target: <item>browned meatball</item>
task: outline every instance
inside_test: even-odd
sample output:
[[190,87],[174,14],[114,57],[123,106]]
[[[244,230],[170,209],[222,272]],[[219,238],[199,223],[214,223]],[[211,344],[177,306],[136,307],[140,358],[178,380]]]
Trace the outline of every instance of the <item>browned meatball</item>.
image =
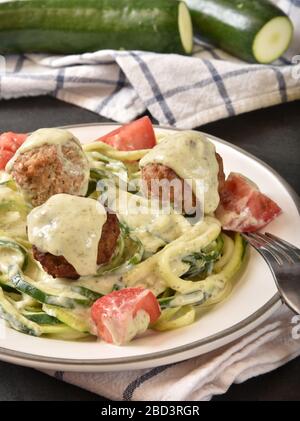
[[[142,168],[142,173],[143,191],[147,197],[158,197],[162,200],[173,203],[178,206],[182,206],[183,213],[190,213],[190,206],[188,209],[186,204],[183,199],[180,204],[177,197],[176,187],[170,185],[169,187],[169,182],[175,180],[180,180],[180,184],[178,188],[181,197],[192,197],[192,201],[191,205],[194,209],[197,202],[194,193],[191,192],[190,186],[186,183],[170,168],[164,165],[155,163],[153,164],[149,164]],[[166,180],[166,184],[164,186],[163,180]]]
[[107,220],[102,229],[101,239],[100,240],[98,250],[97,264],[100,265],[109,262],[113,255],[115,250],[120,233],[120,229],[118,220],[117,216],[113,213],[109,212],[107,215]]
[[55,256],[49,253],[44,253],[40,251],[33,245],[33,255],[36,260],[39,261],[45,271],[49,274],[55,278],[59,277],[62,278],[74,279],[75,280],[79,278],[79,276],[74,267],[70,264],[67,261],[63,256]]
[[[119,223],[116,215],[112,213],[107,213],[107,220],[102,229],[101,239],[99,240],[97,263],[98,265],[108,263],[114,254],[120,233]],[[44,270],[49,274],[55,278],[65,278],[77,280],[80,277],[73,266],[62,256],[55,256],[49,253],[44,253],[40,251],[33,245],[33,255],[36,260],[40,262]]]
[[[195,209],[197,202],[195,195],[192,192],[192,203],[187,205],[184,201],[184,197],[190,197],[191,191],[190,186],[186,183],[170,168],[164,165],[153,163],[154,164],[149,164],[142,168],[142,179],[143,185],[142,187],[144,192],[147,197],[156,197],[163,198],[178,206],[180,206],[183,212],[189,214],[191,210],[190,206]],[[176,202],[176,189],[172,188],[166,188],[164,191],[164,186],[161,180],[166,180],[169,182],[176,179],[180,180],[181,184],[180,188],[183,199],[181,203]],[[219,191],[221,190],[225,182],[225,177],[222,157],[216,153],[216,158],[219,165],[219,171],[218,175],[219,183]]]
[[39,206],[48,200],[51,196],[61,193],[66,193],[76,195],[82,195],[83,190],[83,186],[86,182],[86,174],[88,163],[83,154],[80,146],[73,142],[69,142],[61,146],[61,150],[55,145],[44,145],[24,152],[18,156],[12,167],[11,172],[12,176],[23,191],[30,202],[35,206]]

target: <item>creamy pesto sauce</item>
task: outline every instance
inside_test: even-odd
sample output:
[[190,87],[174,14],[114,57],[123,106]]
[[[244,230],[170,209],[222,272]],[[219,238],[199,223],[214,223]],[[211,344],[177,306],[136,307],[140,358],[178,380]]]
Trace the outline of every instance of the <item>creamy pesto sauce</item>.
[[173,241],[179,237],[191,227],[190,223],[181,215],[175,212],[172,208],[164,209],[159,209],[159,203],[155,204],[147,199],[124,191],[119,190],[117,196],[109,199],[109,207],[117,213],[119,220],[127,225],[130,229],[133,235],[137,237],[142,243],[146,253],[151,254],[155,253],[158,249]]
[[166,245],[166,242],[159,238],[154,236],[153,234],[148,231],[142,229],[138,229],[133,231],[133,235],[141,242],[144,248],[145,252],[145,256],[146,258],[150,255],[154,254],[158,250]]
[[140,286],[150,289],[156,296],[162,293],[167,288],[167,284],[165,276],[160,269],[161,263],[165,262],[166,265],[171,267],[172,274],[179,277],[188,270],[189,265],[182,262],[182,258],[200,250],[210,244],[218,235],[221,228],[219,223],[215,218],[207,217],[202,221],[198,222],[196,225],[192,226],[178,238],[169,244],[164,248],[146,260],[140,263],[124,275],[122,280],[127,287]]
[[191,226],[189,222],[181,215],[175,213],[168,215],[160,215],[153,219],[149,224],[145,225],[141,225],[133,231],[134,235],[141,241],[145,249],[146,253],[155,253],[159,249],[170,243],[175,240],[179,237],[185,232],[189,230]]
[[143,310],[139,310],[135,317],[130,317],[127,321],[126,325],[126,329],[122,328],[122,330],[118,329],[119,328],[118,323],[116,323],[111,319],[106,319],[103,323],[109,331],[113,339],[113,343],[117,345],[121,345],[129,343],[132,339],[138,335],[144,333],[148,329],[150,321],[150,317],[148,313]]
[[[115,275],[107,274],[109,275],[95,276],[82,276],[76,281],[72,281],[72,287],[81,286],[104,295],[109,294],[117,284],[120,288],[125,287],[120,280],[120,275]],[[70,281],[63,278],[54,278],[43,270],[36,270],[36,265],[29,265],[29,269],[26,269],[26,274],[33,279],[39,282],[43,285],[44,289],[51,288],[56,288],[60,290],[65,290],[69,291]]]
[[10,180],[12,180],[12,178],[6,171],[0,170],[0,183],[2,183],[6,182]]
[[65,171],[71,175],[75,176],[83,174],[81,168],[79,173],[79,168],[65,158],[62,150],[62,146],[66,146],[69,144],[77,145],[78,151],[82,156],[84,179],[79,194],[84,196],[86,194],[88,186],[90,170],[88,161],[84,153],[81,145],[78,139],[66,130],[53,128],[44,128],[36,131],[30,135],[17,151],[12,159],[6,164],[6,170],[8,173],[12,171],[13,166],[16,160],[24,153],[36,148],[38,148],[44,145],[55,145],[57,148],[58,154],[63,165]]
[[204,299],[204,295],[202,291],[196,291],[196,292],[188,294],[175,296],[175,297],[172,301],[172,306],[177,307],[193,304],[196,302],[200,302]]
[[25,238],[26,238],[26,218],[21,216],[19,212],[15,211],[8,211],[3,215],[1,215],[0,220],[0,230],[3,231],[8,235],[10,235],[14,237]]
[[20,310],[23,310],[27,308],[25,307],[34,307],[36,306],[36,302],[35,299],[23,293],[22,298],[20,301],[16,301],[15,303],[15,307]]
[[53,195],[46,203],[41,206],[33,209],[27,218],[29,241],[37,247],[41,252],[48,252],[56,256],[64,256],[67,261],[75,268],[79,275],[84,276],[95,274],[98,268],[97,264],[98,244],[100,240],[103,226],[107,219],[106,211],[100,203],[92,199],[85,198],[63,194]]
[[115,285],[117,285],[121,288],[125,286],[120,282],[120,275],[101,275],[103,276],[95,277],[82,277],[77,281],[72,283],[73,286],[82,286],[91,290],[99,293],[104,295],[108,294],[112,292]]
[[21,252],[19,252],[11,248],[7,247],[8,248],[2,247],[1,246],[0,261],[0,273],[7,273],[10,269],[12,267],[16,267],[16,268],[22,265],[23,264],[24,256],[22,256]]
[[81,147],[81,145],[79,141],[73,134],[68,131],[63,129],[51,128],[42,128],[32,133],[27,139],[21,146],[18,150],[18,153],[23,153],[32,149],[37,148],[45,144],[50,145],[60,145],[66,143],[70,141],[76,143]]
[[186,131],[167,136],[155,147],[142,158],[140,162],[140,167],[142,168],[149,164],[155,163],[164,165],[172,169],[175,173],[189,184],[197,198],[201,201],[199,191],[204,190],[204,212],[208,214],[215,211],[219,203],[218,184],[218,173],[219,169],[215,154],[216,153],[214,145],[205,137],[202,134],[190,131]]
[[[4,186],[0,186],[0,231],[6,231],[7,235],[11,235],[14,237],[26,237],[26,220],[25,215],[18,210],[18,205],[21,209],[24,204],[22,201],[22,197],[16,192]],[[10,208],[13,209],[15,208],[15,210],[10,210]]]
[[165,281],[158,272],[158,261],[159,255],[164,252],[162,250],[139,264],[123,275],[122,281],[123,281],[126,287],[135,287],[140,286],[144,288],[149,289],[156,296],[157,296],[166,290],[167,286]]
[[20,198],[16,192],[5,186],[0,186],[0,205],[7,203],[10,203],[14,202],[18,200],[20,203]]

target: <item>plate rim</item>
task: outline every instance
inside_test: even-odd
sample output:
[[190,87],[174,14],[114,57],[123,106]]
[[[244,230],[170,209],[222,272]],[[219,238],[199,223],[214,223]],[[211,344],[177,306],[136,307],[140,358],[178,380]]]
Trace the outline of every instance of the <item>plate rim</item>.
[[[144,355],[140,355],[129,357],[125,357],[110,359],[97,359],[93,360],[81,359],[71,359],[42,356],[32,354],[0,347],[0,358],[7,361],[25,365],[34,366],[34,363],[47,368],[54,368],[60,366],[64,366],[72,370],[80,368],[85,371],[89,368],[94,369],[106,368],[109,366],[119,368],[123,365],[137,363],[148,363],[169,357],[174,357],[183,353],[191,351],[209,344],[212,344],[228,337],[229,339],[226,344],[231,342],[230,337],[249,327],[250,332],[252,324],[263,322],[264,315],[268,313],[272,314],[278,307],[281,301],[280,294],[276,293],[269,301],[252,314],[238,323],[218,333],[203,339],[179,346],[169,350],[155,352]],[[287,191],[292,199],[300,216],[300,197],[284,178],[275,170],[261,159],[256,157],[242,148],[211,134],[197,130],[197,132],[209,137],[213,140],[234,149],[257,162],[267,169],[277,178]],[[80,128],[96,126],[121,126],[121,124],[113,122],[97,122],[90,123],[59,126],[59,128],[66,129]],[[154,129],[158,129],[177,131],[185,130],[159,125],[154,125]]]

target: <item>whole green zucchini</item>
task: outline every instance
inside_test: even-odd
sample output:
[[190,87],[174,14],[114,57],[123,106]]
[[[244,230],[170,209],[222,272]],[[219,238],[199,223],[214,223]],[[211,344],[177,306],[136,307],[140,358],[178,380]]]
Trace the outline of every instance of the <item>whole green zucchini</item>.
[[185,0],[190,9],[195,31],[224,50],[242,59],[250,62],[269,63],[277,59],[285,52],[289,45],[293,34],[293,25],[289,18],[278,8],[267,0]]
[[89,52],[104,49],[145,50],[164,53],[191,53],[193,45],[193,32],[190,14],[185,3],[172,0],[17,0],[9,1],[0,2],[0,53],[40,52],[47,53],[60,53],[64,54]]

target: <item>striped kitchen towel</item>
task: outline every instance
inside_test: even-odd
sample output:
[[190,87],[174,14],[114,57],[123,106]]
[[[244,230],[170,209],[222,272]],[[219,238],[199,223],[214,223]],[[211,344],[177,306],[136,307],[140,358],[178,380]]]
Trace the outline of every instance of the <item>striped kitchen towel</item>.
[[273,0],[292,18],[295,28],[295,35],[293,43],[287,54],[274,65],[259,65],[249,64],[236,59],[220,50],[196,41],[193,57],[134,51],[114,51],[108,50],[69,56],[28,55],[8,56],[0,61],[0,100],[25,96],[50,95],[62,100],[82,107],[122,123],[128,122],[147,110],[160,124],[182,128],[193,128],[212,121],[260,108],[300,98],[300,0]]
[[101,373],[88,373],[54,372],[46,371],[46,373],[112,400],[134,401],[138,400],[147,401],[155,400],[160,401],[209,401],[213,396],[225,393],[233,383],[241,383],[250,378],[257,376],[275,369],[300,355],[300,317],[295,315],[283,305],[271,318],[260,327],[242,338],[224,347],[210,353],[179,363],[143,370]]

